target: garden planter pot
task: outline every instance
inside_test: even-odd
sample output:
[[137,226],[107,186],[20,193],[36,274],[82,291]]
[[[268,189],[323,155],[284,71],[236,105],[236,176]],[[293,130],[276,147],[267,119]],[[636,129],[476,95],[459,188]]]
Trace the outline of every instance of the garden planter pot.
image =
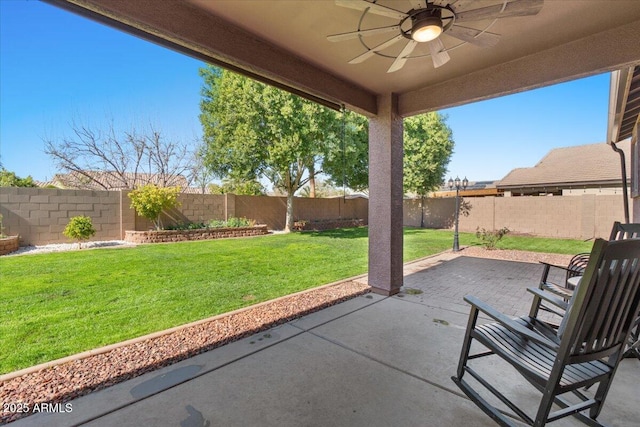
[[125,241],[138,244],[147,243],[161,243],[200,240],[205,240],[225,238],[244,237],[256,236],[268,234],[268,230],[266,225],[258,225],[251,227],[223,228],[206,229],[184,230],[177,230],[125,231]]
[[19,236],[11,236],[3,238],[0,238],[0,255],[5,255],[18,250],[19,246]]

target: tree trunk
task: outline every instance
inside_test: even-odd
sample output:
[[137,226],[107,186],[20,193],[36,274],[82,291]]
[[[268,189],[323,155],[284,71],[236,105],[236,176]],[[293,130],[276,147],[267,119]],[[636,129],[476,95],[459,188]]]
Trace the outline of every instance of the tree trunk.
[[290,232],[293,228],[294,223],[293,212],[293,207],[294,197],[293,192],[289,192],[287,195],[286,218],[286,222],[284,231],[286,232]]
[[309,197],[312,198],[316,198],[316,194],[315,175],[315,167],[312,163],[309,167]]
[[421,223],[420,227],[423,228],[424,228],[424,208],[425,198],[424,194],[422,195],[421,196]]
[[316,191],[315,178],[310,178],[309,181],[309,197],[312,198],[316,198]]

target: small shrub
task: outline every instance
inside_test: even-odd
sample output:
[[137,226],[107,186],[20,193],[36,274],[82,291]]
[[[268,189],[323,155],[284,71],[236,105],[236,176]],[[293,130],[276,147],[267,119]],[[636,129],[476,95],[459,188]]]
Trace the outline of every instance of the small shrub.
[[205,223],[199,222],[194,223],[190,222],[182,222],[164,227],[164,229],[169,230],[187,230],[204,229],[208,227]]
[[242,227],[247,227],[256,225],[254,220],[250,220],[246,218],[238,218],[232,217],[227,220],[227,227],[235,228]]
[[476,237],[482,241],[482,245],[488,250],[492,250],[496,249],[496,245],[498,241],[502,239],[502,237],[510,232],[509,228],[504,227],[499,230],[488,231],[483,228],[481,229],[478,227],[476,230]]
[[91,218],[87,216],[75,216],[70,219],[68,223],[63,232],[64,235],[72,239],[78,240],[79,248],[81,248],[81,242],[88,239],[94,235],[96,231],[93,227]]
[[207,225],[208,228],[221,228],[226,227],[226,222],[223,220],[210,220]]
[[154,223],[156,230],[160,230],[162,226],[160,219],[160,215],[164,209],[170,209],[178,206],[177,196],[179,191],[179,187],[158,187],[152,184],[148,184],[130,192],[128,196],[131,200],[131,207],[135,209],[138,214],[150,220]]
[[188,230],[212,228],[227,228],[250,227],[255,226],[256,221],[252,219],[231,217],[227,220],[211,220],[207,223],[199,222],[182,222],[165,227],[166,230]]
[[246,218],[240,218],[230,217],[226,221],[222,220],[211,220],[207,225],[208,228],[224,228],[228,227],[231,228],[246,227],[250,227],[255,225],[255,220],[251,220]]

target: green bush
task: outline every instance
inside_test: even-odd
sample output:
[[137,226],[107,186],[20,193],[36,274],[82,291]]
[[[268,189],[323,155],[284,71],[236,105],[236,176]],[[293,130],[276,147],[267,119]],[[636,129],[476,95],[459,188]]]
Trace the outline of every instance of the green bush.
[[170,209],[178,206],[177,196],[179,192],[179,187],[158,187],[152,184],[148,184],[130,192],[128,196],[131,200],[131,207],[135,209],[138,214],[152,221],[157,231],[162,228],[160,215],[164,209]]
[[88,239],[94,235],[96,231],[93,227],[91,218],[87,216],[77,216],[70,218],[69,222],[62,233],[69,238],[78,240],[79,246],[81,249],[81,242]]
[[252,219],[231,217],[227,220],[211,220],[207,223],[201,222],[180,222],[176,224],[167,226],[164,228],[167,230],[184,230],[220,228],[227,228],[250,227],[255,225],[256,221]]
[[502,239],[502,237],[510,232],[509,228],[504,227],[499,230],[488,231],[483,228],[481,229],[478,227],[476,230],[476,237],[482,241],[482,245],[488,250],[492,250],[496,249],[496,245],[498,241]]
[[173,225],[165,226],[166,231],[167,230],[186,230],[203,229],[208,227],[205,223],[201,222],[191,223],[193,222],[180,222],[178,223]]
[[235,228],[240,227],[247,227],[256,225],[254,220],[250,220],[246,218],[238,218],[232,217],[227,220],[227,227]]
[[255,225],[255,220],[251,220],[246,218],[242,218],[230,217],[226,221],[222,220],[211,220],[207,225],[208,228],[223,228],[230,227],[228,228],[249,227]]

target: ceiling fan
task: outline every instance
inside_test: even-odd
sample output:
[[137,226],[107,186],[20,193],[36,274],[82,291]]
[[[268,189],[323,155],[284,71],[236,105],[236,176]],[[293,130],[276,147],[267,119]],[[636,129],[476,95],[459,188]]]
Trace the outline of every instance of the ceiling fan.
[[[401,69],[418,44],[426,42],[435,68],[442,66],[449,61],[450,57],[440,37],[444,34],[464,42],[481,47],[493,47],[498,43],[500,35],[483,30],[462,26],[457,24],[474,21],[491,20],[508,17],[536,15],[542,8],[544,0],[504,0],[495,4],[474,9],[464,10],[465,6],[475,3],[469,0],[452,0],[448,2],[433,0],[408,0],[413,9],[405,12],[366,0],[335,0],[336,5],[362,11],[357,31],[330,35],[326,37],[330,42],[335,42],[358,38],[368,50],[349,61],[350,65],[360,63],[376,55],[396,58],[387,72],[391,73]],[[367,13],[397,20],[394,25],[362,29],[362,22]],[[393,37],[373,47],[369,47],[362,38],[386,33],[397,33]],[[402,40],[408,42],[399,54],[391,56],[379,53]]]

